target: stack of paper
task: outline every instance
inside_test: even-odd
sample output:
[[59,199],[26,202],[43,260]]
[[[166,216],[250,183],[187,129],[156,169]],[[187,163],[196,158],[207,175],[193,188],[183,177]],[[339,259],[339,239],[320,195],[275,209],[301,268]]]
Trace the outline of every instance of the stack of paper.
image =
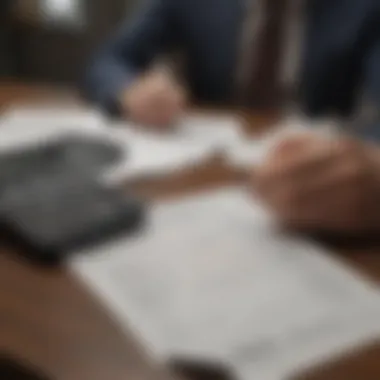
[[98,136],[101,138],[106,138],[104,131],[105,120],[99,112],[92,110],[83,110],[75,108],[42,108],[38,107],[20,108],[16,107],[10,109],[1,116],[0,121],[0,149],[10,149],[21,146],[33,145],[59,138],[60,136],[70,134],[88,134],[92,136]]
[[126,155],[128,159],[109,171],[104,178],[111,182],[116,182],[122,179],[130,178],[159,176],[177,171],[205,161],[214,155],[223,152],[227,147],[237,144],[243,139],[239,120],[232,116],[225,117],[196,114],[187,114],[172,131],[165,133],[144,129],[144,127],[125,122],[113,124],[109,133],[126,148]]
[[310,242],[284,234],[277,230],[271,218],[256,201],[239,189],[227,189],[184,200],[155,206],[152,211],[150,226],[142,236],[118,241],[90,252],[80,252],[70,265],[73,270],[110,310],[123,328],[133,328],[155,357],[164,361],[173,357],[220,361],[233,369],[240,380],[279,380],[296,371],[380,337],[380,299],[378,289],[340,263],[330,258],[324,249]]
[[215,152],[212,146],[208,144],[199,144],[194,141],[182,139],[174,136],[162,136],[123,126],[122,128],[118,127],[113,127],[109,132],[112,137],[118,142],[124,151],[126,159],[109,169],[102,177],[108,183],[116,183],[122,180],[150,177],[155,177],[169,174],[194,165],[210,158]]
[[26,145],[34,145],[39,143],[57,139],[64,135],[71,134],[87,135],[114,143],[124,152],[124,159],[100,175],[107,182],[117,182],[125,179],[158,176],[176,171],[200,163],[229,146],[237,143],[242,138],[238,119],[231,117],[215,117],[198,114],[190,114],[185,116],[172,132],[164,134],[150,131],[128,122],[109,123],[99,112],[88,110],[82,110],[74,108],[15,108],[10,110],[1,118],[0,149],[4,150]]
[[297,117],[289,117],[264,136],[255,140],[247,140],[244,136],[240,119],[235,115],[189,114],[185,115],[170,133],[159,133],[155,131],[148,131],[143,127],[127,122],[110,123],[101,113],[94,110],[83,110],[76,108],[15,108],[6,113],[1,119],[0,150],[22,145],[28,145],[57,138],[65,134],[85,134],[114,143],[123,150],[125,159],[101,175],[106,182],[118,182],[124,179],[159,176],[173,172],[203,162],[215,154],[223,154],[232,167],[247,168],[263,163],[269,151],[284,138],[299,133],[325,133],[333,129],[331,121],[313,122]]

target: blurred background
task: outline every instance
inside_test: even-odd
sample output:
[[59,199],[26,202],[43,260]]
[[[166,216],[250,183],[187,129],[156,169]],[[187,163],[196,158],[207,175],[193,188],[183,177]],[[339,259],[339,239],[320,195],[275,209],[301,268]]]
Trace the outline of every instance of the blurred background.
[[2,81],[15,78],[23,82],[43,82],[65,84],[76,82],[80,77],[89,55],[104,40],[120,21],[132,14],[135,7],[142,0],[0,0],[0,77]]

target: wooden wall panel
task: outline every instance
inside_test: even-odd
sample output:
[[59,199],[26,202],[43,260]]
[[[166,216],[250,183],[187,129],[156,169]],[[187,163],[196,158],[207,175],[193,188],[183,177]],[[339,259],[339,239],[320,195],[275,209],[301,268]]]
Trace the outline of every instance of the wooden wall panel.
[[44,25],[43,19],[36,9],[38,0],[18,0],[18,16],[16,29],[13,36],[13,40],[18,49],[17,60],[19,64],[18,75],[24,80],[72,83],[78,80],[82,73],[88,58],[95,49],[127,14],[127,9],[132,7],[138,0],[83,0],[84,6],[85,28],[56,28]]

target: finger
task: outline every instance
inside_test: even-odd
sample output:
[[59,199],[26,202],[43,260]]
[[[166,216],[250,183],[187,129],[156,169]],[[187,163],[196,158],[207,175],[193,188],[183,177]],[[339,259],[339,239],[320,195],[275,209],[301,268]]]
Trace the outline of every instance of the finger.
[[300,176],[292,178],[293,183],[298,190],[297,196],[300,202],[304,200],[313,204],[316,194],[322,194],[325,198],[325,203],[329,200],[333,199],[332,194],[335,191],[345,194],[354,191],[358,188],[362,188],[368,177],[369,171],[361,154],[357,154],[348,144],[342,144],[339,140],[336,144],[335,152],[332,155],[333,158],[324,165],[317,167],[307,175]]
[[166,95],[161,96],[161,95],[142,94],[140,97],[136,97],[131,108],[130,106],[132,112],[139,115],[139,118],[148,119],[152,118],[156,119],[162,117],[159,115],[171,114],[175,114],[179,107],[174,101],[175,100]]
[[290,136],[285,135],[279,140],[275,146],[274,154],[278,153],[281,154],[291,153],[300,149],[306,146],[315,142],[316,138],[314,135],[308,132],[302,132],[304,133],[299,133],[292,135],[288,135]]
[[140,117],[141,123],[142,124],[144,128],[151,128],[155,129],[156,127],[165,128],[169,128],[171,125],[171,119],[168,115],[160,113],[155,113],[153,114],[147,115]]
[[313,187],[311,191],[304,189],[303,193],[304,197],[300,196],[297,199],[292,205],[293,209],[287,209],[283,214],[286,220],[306,226],[310,226],[335,230],[347,230],[358,224],[363,218],[363,210],[356,207],[363,202],[358,202],[358,189],[357,184],[351,182],[343,171],[338,172],[330,172],[330,178],[326,177],[324,182],[318,182],[319,187]]
[[175,100],[175,104],[176,104],[178,108],[183,109],[185,108],[187,101],[187,96],[186,92],[182,89],[178,89],[175,94],[174,96]]
[[176,93],[179,91],[179,87],[177,83],[173,80],[164,75],[161,75],[152,82],[149,87],[152,95],[159,95],[163,96],[163,95],[167,94],[171,95]]
[[155,126],[163,127],[167,127],[167,128],[171,127],[176,117],[176,110],[170,107],[155,107],[151,108],[149,113],[147,113],[147,117],[148,125]]
[[320,219],[320,215],[326,208],[328,212],[332,212],[329,202],[340,194],[336,192],[342,192],[342,184],[344,186],[342,171],[338,166],[328,166],[325,171],[315,173],[309,177],[295,178],[291,179],[285,178],[281,181],[273,182],[267,187],[263,187],[259,180],[256,186],[262,199],[279,215],[288,220],[301,220],[310,222]]
[[268,139],[268,142],[270,149],[268,153],[268,159],[270,161],[279,159],[282,160],[287,157],[291,158],[297,155],[305,153],[312,146],[320,143],[320,139],[317,139],[315,135],[314,135],[309,132],[305,132],[301,133],[293,134],[290,136],[288,134],[281,136],[281,132],[280,134]]
[[333,143],[329,142],[324,142],[322,143],[315,143],[308,146],[307,147],[303,146],[296,152],[291,155],[283,156],[284,157],[279,156],[275,159],[268,161],[261,172],[264,183],[268,183],[269,187],[273,181],[277,186],[277,184],[285,181],[289,181],[297,183],[307,182],[310,178],[314,178],[324,174],[326,170],[339,164],[339,157]]
[[294,226],[304,230],[312,230],[321,231],[325,230],[336,231],[341,231],[348,230],[350,226],[354,226],[355,220],[346,207],[347,205],[346,196],[341,194],[331,194],[330,192],[328,199],[320,193],[320,197],[316,197],[313,202],[293,210],[288,210],[287,214],[282,214],[282,220],[285,224]]
[[180,112],[184,107],[184,101],[182,96],[177,92],[172,89],[168,91],[163,93],[158,93],[150,94],[145,97],[144,104],[145,104],[154,110],[154,113],[164,113],[168,112],[174,114],[174,115]]

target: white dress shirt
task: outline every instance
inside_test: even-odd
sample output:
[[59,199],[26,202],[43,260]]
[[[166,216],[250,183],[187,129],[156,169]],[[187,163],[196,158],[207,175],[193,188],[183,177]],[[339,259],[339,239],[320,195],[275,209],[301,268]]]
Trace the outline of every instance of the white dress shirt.
[[[286,88],[291,88],[297,85],[299,77],[301,58],[302,51],[301,51],[303,32],[304,15],[303,14],[303,0],[289,0],[289,4],[286,19],[286,27],[283,34],[284,38],[283,49],[282,70],[278,73],[280,82],[284,84]],[[257,58],[254,53],[257,42],[255,39],[267,16],[264,13],[263,2],[269,0],[243,0],[245,9],[244,12],[244,19],[242,25],[241,43],[237,62],[236,77],[236,83],[238,92],[244,91],[246,86],[250,83],[250,76],[253,72],[252,68]]]

